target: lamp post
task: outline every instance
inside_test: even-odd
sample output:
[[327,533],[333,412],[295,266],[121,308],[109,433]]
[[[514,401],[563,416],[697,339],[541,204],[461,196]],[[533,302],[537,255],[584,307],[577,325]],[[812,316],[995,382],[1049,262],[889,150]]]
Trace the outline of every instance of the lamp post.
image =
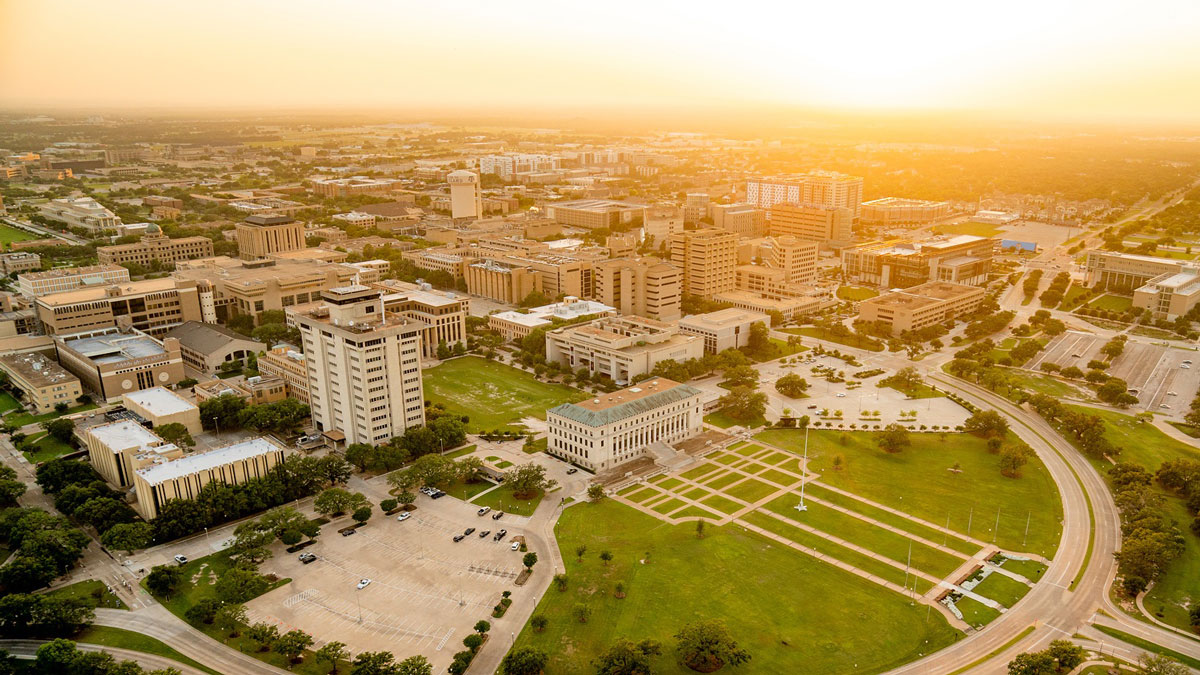
[[[807,481],[802,476],[800,499],[800,503],[795,508],[797,511],[802,512],[806,511],[807,507],[804,503],[805,490]],[[802,469],[802,473],[807,473],[807,456],[808,442],[809,428],[805,427],[804,459]]]

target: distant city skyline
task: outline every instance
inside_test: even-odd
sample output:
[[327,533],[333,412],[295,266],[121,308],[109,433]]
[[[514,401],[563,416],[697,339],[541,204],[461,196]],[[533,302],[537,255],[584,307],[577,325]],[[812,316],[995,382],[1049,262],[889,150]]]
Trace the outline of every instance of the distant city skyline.
[[977,111],[1047,117],[1185,120],[1200,114],[1200,53],[1200,4],[1185,0],[1075,2],[1019,0],[1005,4],[861,2],[836,6],[755,2],[712,8],[694,4],[614,2],[583,7],[537,1],[452,4],[367,1],[334,5],[307,1],[165,3],[131,0],[112,3],[48,0],[0,3],[0,82],[7,107],[296,108],[352,110],[365,107],[474,109],[532,107],[802,106],[873,111]]

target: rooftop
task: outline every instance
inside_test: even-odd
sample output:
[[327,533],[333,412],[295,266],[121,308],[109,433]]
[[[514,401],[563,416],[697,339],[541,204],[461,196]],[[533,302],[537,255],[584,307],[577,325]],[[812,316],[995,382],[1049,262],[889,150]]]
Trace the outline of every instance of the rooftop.
[[132,402],[148,412],[156,416],[167,416],[195,409],[195,405],[171,391],[161,386],[142,390],[123,395],[126,402]]
[[565,403],[547,411],[591,427],[599,427],[699,395],[701,390],[668,379],[659,377],[650,379],[632,387],[578,403]]
[[681,326],[686,324],[714,329],[759,321],[769,324],[770,318],[764,313],[736,308],[727,308],[718,311],[688,316],[680,321]]
[[149,336],[139,332],[128,333],[112,332],[99,335],[64,340],[65,346],[98,364],[113,363],[163,354],[167,353],[162,343]]
[[37,299],[38,303],[48,306],[60,306],[100,300],[109,297],[126,297],[173,290],[178,288],[176,280],[169,277],[159,278],[113,284],[106,284],[46,295]]
[[55,361],[40,353],[19,353],[0,356],[0,364],[6,370],[12,373],[32,386],[41,387],[62,383],[78,382],[78,378],[65,369]]
[[278,451],[283,451],[283,447],[264,437],[248,440],[206,452],[193,454],[174,460],[164,460],[160,463],[136,470],[140,477],[150,485],[154,485],[164,482],[247,459]]
[[643,209],[648,208],[644,205],[611,200],[597,199],[582,199],[554,203],[552,208],[565,208],[579,210],[584,210],[598,212],[607,212],[615,210],[632,209]]
[[165,336],[179,339],[181,345],[202,353],[212,353],[235,341],[243,341],[256,342],[252,338],[233,331],[220,325],[197,321],[187,321],[170,330]]
[[88,428],[86,432],[97,438],[106,448],[115,453],[132,448],[145,448],[161,444],[164,440],[134,420],[121,420]]
[[125,279],[129,278],[127,269],[118,265],[105,264],[80,267],[67,267],[35,272],[19,274],[17,278],[31,281],[73,277],[85,277],[93,275],[101,275],[107,273],[116,273],[120,276],[122,272]]

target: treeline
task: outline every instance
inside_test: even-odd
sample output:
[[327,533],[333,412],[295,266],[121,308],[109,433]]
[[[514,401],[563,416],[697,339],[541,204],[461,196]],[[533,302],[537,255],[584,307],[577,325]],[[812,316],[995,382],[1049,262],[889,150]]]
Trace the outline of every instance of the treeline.
[[1121,515],[1122,544],[1117,556],[1119,572],[1123,579],[1122,586],[1131,596],[1135,596],[1157,579],[1184,550],[1185,544],[1181,531],[1164,515],[1163,497],[1154,491],[1152,485],[1153,475],[1140,465],[1119,462],[1108,471],[1113,486],[1114,500]]
[[1028,397],[1027,401],[1034,410],[1061,432],[1065,432],[1082,451],[1095,458],[1112,457],[1119,455],[1120,449],[1109,442],[1105,436],[1105,423],[1099,416],[1090,414],[1069,408],[1054,397],[1045,394],[1035,393]]
[[64,517],[53,515],[39,508],[9,508],[0,513],[0,539],[15,553],[10,562],[0,568],[0,584],[6,592],[5,599],[13,594],[21,594],[46,586],[54,579],[68,572],[82,557],[91,539]]
[[62,638],[57,638],[40,646],[32,663],[23,665],[20,670],[4,670],[13,667],[13,659],[0,649],[0,672],[13,673],[18,672],[30,675],[60,675],[66,674],[95,675],[179,675],[180,671],[175,668],[158,669],[149,671],[142,668],[136,661],[130,660],[119,661],[107,651],[86,651],[79,649],[75,642]]
[[410,428],[401,436],[392,438],[388,442],[373,446],[365,443],[352,444],[346,448],[345,459],[360,471],[371,470],[381,472],[393,471],[423,456],[460,446],[466,441],[466,427],[470,417],[452,415],[440,404],[432,404],[426,400],[426,424],[420,427]]
[[261,432],[270,431],[282,434],[290,434],[309,417],[311,412],[309,406],[294,399],[286,399],[272,403],[248,405],[245,400],[233,394],[225,394],[200,402],[199,413],[203,427],[208,430],[229,430],[243,428]]

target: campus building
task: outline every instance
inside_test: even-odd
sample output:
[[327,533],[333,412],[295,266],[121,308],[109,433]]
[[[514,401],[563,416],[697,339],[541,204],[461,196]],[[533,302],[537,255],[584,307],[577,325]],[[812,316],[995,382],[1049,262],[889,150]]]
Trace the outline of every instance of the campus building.
[[286,382],[279,377],[258,375],[249,377],[240,376],[226,379],[217,379],[198,383],[193,386],[193,393],[198,403],[222,396],[234,396],[244,401],[249,405],[259,405],[277,402],[288,398]]
[[523,310],[505,311],[489,315],[489,328],[498,332],[505,340],[512,341],[520,340],[538,328],[550,326],[557,321],[566,322],[588,317],[599,318],[615,315],[614,308],[598,302],[582,300],[569,295],[561,302]]
[[123,395],[157,386],[171,386],[185,378],[184,366],[178,340],[170,337],[160,341],[138,330],[108,329],[55,340],[59,362],[81,380],[86,388],[99,394],[103,400],[111,400]]
[[593,267],[594,298],[599,302],[617,309],[621,314],[641,316],[665,322],[677,320],[681,315],[683,274],[679,268],[656,257],[615,259],[596,262]]
[[188,320],[206,320],[201,311],[200,295],[195,283],[171,278],[156,278],[110,285],[87,287],[77,290],[46,295],[36,298],[35,305],[38,321],[48,335],[68,335],[125,326],[160,337],[174,327]]
[[252,215],[236,225],[236,239],[238,244],[239,256],[242,260],[251,261],[267,258],[273,254],[306,249],[304,224],[287,216],[277,215]]
[[892,197],[886,197],[862,203],[861,220],[866,225],[888,228],[899,227],[917,227],[930,224],[951,216],[950,203],[943,201],[930,201]]
[[512,154],[488,155],[479,157],[477,162],[480,174],[494,174],[505,180],[513,179],[517,173],[552,171],[558,169],[560,160],[556,156],[541,154],[534,154],[514,153]]
[[40,270],[41,266],[41,257],[37,254],[28,252],[19,251],[0,254],[0,274],[7,276],[14,273]]
[[137,243],[97,247],[97,254],[99,265],[117,265],[136,264],[148,268],[157,263],[169,268],[174,266],[177,261],[214,256],[214,245],[210,238],[202,236],[185,237],[173,239],[161,233],[156,225],[151,224],[147,229],[147,233]]
[[492,260],[482,260],[465,266],[465,274],[468,290],[471,294],[478,295],[506,304],[518,304],[533,291],[542,291],[542,275],[529,267],[505,264]]
[[45,271],[19,274],[17,278],[19,292],[26,297],[32,298],[89,287],[123,283],[130,281],[129,269],[111,263],[91,266],[59,268]]
[[713,222],[713,227],[745,237],[760,237],[765,234],[766,222],[766,211],[749,204],[741,203],[739,204],[712,204],[710,208]]
[[1200,269],[1189,268],[1175,273],[1168,272],[1151,279],[1145,284],[1135,289],[1133,296],[1133,307],[1145,309],[1156,318],[1172,321],[1189,313],[1200,301]]
[[257,318],[264,311],[285,309],[289,307],[319,300],[323,291],[350,283],[357,276],[363,276],[363,270],[352,265],[320,261],[270,260],[244,261],[223,256],[179,263],[172,277],[192,283],[197,286],[205,323],[224,322],[236,315],[247,315]]
[[53,199],[46,203],[38,206],[40,215],[48,219],[62,223],[70,228],[79,228],[87,231],[89,235],[97,235],[117,229],[121,223],[120,218],[91,197],[74,197],[61,199]]
[[416,284],[395,280],[383,280],[369,285],[385,291],[384,298],[385,311],[418,321],[425,326],[421,338],[423,358],[434,358],[439,344],[444,343],[450,348],[461,342],[465,348],[467,341],[466,318],[469,311],[470,301],[469,297],[458,293],[437,291],[427,284]]
[[678,321],[679,333],[703,338],[705,353],[715,354],[730,348],[738,348],[748,346],[751,326],[756,323],[760,323],[769,328],[771,319],[767,314],[735,308],[729,308],[703,314],[690,315]]
[[869,242],[842,249],[842,267],[847,280],[852,283],[869,284],[884,288],[905,288],[931,281],[942,281],[971,285],[984,285],[987,281],[996,240],[969,235],[935,237],[917,242],[898,240]]
[[155,427],[162,425],[176,423],[183,425],[190,434],[197,435],[203,431],[198,407],[166,387],[158,386],[127,393],[122,396],[122,402],[126,409],[148,422]]
[[607,376],[619,384],[628,382],[638,375],[649,373],[659,361],[671,359],[681,362],[704,356],[703,341],[696,337],[681,335],[676,325],[636,316],[606,317],[591,322],[559,328],[546,333],[546,359],[574,369],[585,368],[592,373]]
[[331,289],[322,294],[322,302],[288,310],[288,320],[301,331],[309,376],[310,402],[315,427],[336,445],[342,442],[377,444],[403,434],[408,429],[425,424],[420,366],[421,336],[426,327],[423,323],[386,310],[379,290],[358,284]]
[[146,463],[152,454],[165,459],[176,459],[183,456],[182,448],[166,441],[134,419],[120,419],[84,428],[78,435],[88,452],[90,463],[105,481],[120,488],[129,488],[134,484],[135,469]]
[[134,485],[137,496],[135,508],[144,519],[152,520],[164,503],[172,499],[195,499],[203,487],[210,482],[220,482],[231,485],[244,483],[252,479],[266,477],[274,467],[282,462],[288,453],[284,447],[265,437],[260,437],[204,452],[177,457],[165,457],[157,453],[145,453],[144,465],[134,471]]
[[830,206],[817,204],[800,204],[785,202],[774,205],[770,211],[769,232],[776,237],[788,236],[833,247],[839,247],[851,242],[853,238],[853,210],[847,207]]
[[345,178],[315,178],[308,181],[310,188],[314,194],[326,197],[340,197],[365,194],[384,195],[396,189],[399,185],[398,181],[385,179],[376,179],[363,176],[354,176]]
[[986,294],[984,288],[942,281],[932,281],[902,290],[892,291],[859,303],[858,319],[867,322],[881,322],[890,326],[893,335],[921,329],[968,315],[979,309]]
[[80,380],[54,360],[37,351],[27,353],[13,353],[0,356],[0,370],[7,374],[11,386],[24,393],[24,402],[36,414],[53,413],[58,404],[74,405],[77,398],[82,395]]
[[473,172],[465,170],[457,170],[448,174],[446,179],[449,185],[450,195],[451,217],[456,219],[463,218],[483,218],[482,194],[478,175]]
[[649,447],[659,444],[667,445],[689,439],[702,431],[703,416],[701,390],[663,378],[651,378],[635,386],[578,403],[565,403],[547,411],[548,453],[592,471],[604,471],[644,455]]
[[863,178],[830,172],[813,172],[808,174],[747,180],[747,202],[760,208],[769,210],[777,204],[786,203],[822,206],[851,209],[855,221],[860,214],[863,186]]
[[682,271],[683,293],[711,300],[716,294],[736,288],[737,235],[712,228],[679,232],[669,237],[669,246],[671,253],[671,262]]
[[1089,250],[1086,257],[1085,270],[1085,284],[1090,287],[1101,286],[1108,289],[1131,291],[1138,288],[1163,275],[1195,271],[1200,272],[1200,265],[1192,261],[1098,250]]
[[639,225],[644,221],[646,209],[645,205],[602,199],[585,199],[553,203],[546,205],[547,215],[561,225],[591,229],[606,228],[612,230],[618,230]]
[[188,321],[168,331],[164,337],[178,339],[184,363],[202,374],[209,375],[217,373],[223,364],[235,362],[246,363],[250,356],[266,350],[267,345],[220,325],[196,321]]
[[261,374],[283,380],[288,398],[293,398],[305,404],[310,403],[308,370],[305,357],[303,353],[288,345],[278,345],[258,357],[258,369]]

